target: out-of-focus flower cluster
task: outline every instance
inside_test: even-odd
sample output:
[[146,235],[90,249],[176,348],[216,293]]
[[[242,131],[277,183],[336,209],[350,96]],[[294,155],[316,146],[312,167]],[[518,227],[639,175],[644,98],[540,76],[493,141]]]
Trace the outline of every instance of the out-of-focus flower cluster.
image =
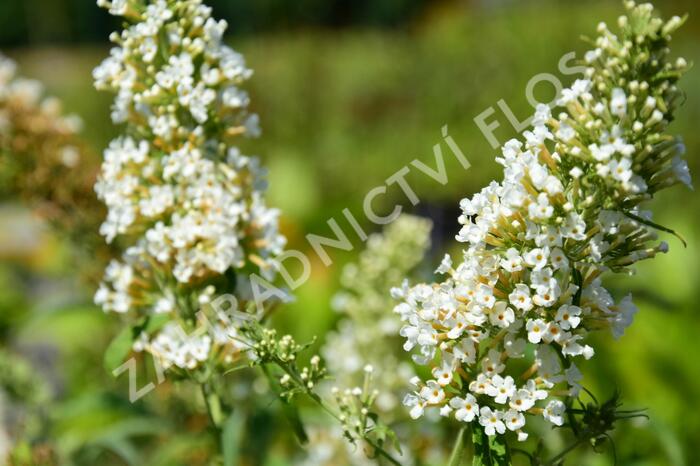
[[[104,265],[108,252],[95,233],[104,214],[104,208],[95,197],[93,187],[99,167],[98,157],[91,153],[78,135],[83,123],[77,116],[63,114],[60,101],[53,97],[47,97],[40,82],[18,76],[16,63],[0,54],[0,194],[3,198],[18,197],[53,225],[59,233],[80,244],[83,255],[92,255],[89,262]],[[85,276],[89,275],[90,270],[83,270]],[[87,261],[82,261],[84,266],[88,266]]]
[[248,273],[258,273],[269,279],[274,275],[273,259],[282,249],[286,240],[278,233],[278,212],[264,205],[264,173],[256,158],[244,156],[234,144],[240,135],[258,136],[257,116],[247,113],[248,96],[239,86],[251,76],[242,56],[221,42],[227,23],[211,18],[211,9],[198,0],[97,2],[115,15],[122,16],[132,25],[110,37],[116,45],[94,74],[96,88],[117,93],[111,114],[114,123],[126,123],[126,134],[114,140],[106,151],[96,190],[109,209],[100,231],[110,242],[118,237],[128,246],[121,259],[110,264],[95,299],[106,311],[129,314],[135,321],[158,314],[172,317],[162,330],[143,336],[135,348],[153,353],[164,366],[192,370],[208,359],[230,360],[240,349],[231,336],[237,326],[220,315],[204,334],[187,335],[194,323],[196,310],[207,305],[215,295],[244,288]]
[[[331,393],[334,401],[327,410],[335,417],[339,424],[323,432],[316,430],[312,431],[313,442],[309,446],[306,457],[296,464],[303,465],[334,465],[339,464],[361,466],[374,464],[378,455],[387,454],[384,448],[389,445],[395,448],[401,456],[401,463],[397,463],[394,457],[390,463],[409,465],[413,463],[409,455],[401,452],[396,434],[384,421],[377,409],[376,401],[380,394],[379,390],[374,387],[375,368],[368,364],[362,368],[363,380],[358,386],[340,388],[336,386],[332,388]],[[311,367],[320,365],[320,359],[316,356],[311,359]],[[281,383],[291,384],[291,380],[285,376]]]
[[[384,422],[391,423],[406,416],[400,404],[407,383],[415,374],[411,364],[400,359],[401,343],[397,333],[401,325],[397,316],[387,311],[392,305],[392,299],[388,293],[391,288],[399,285],[410,276],[421,261],[430,245],[431,222],[426,219],[403,214],[382,232],[370,235],[357,263],[350,263],[344,267],[341,278],[342,289],[334,298],[332,307],[342,315],[337,331],[328,333],[321,353],[332,376],[333,397],[343,417],[343,426],[328,431],[319,429],[312,431],[313,442],[309,446],[307,456],[300,464],[328,465],[341,464],[364,465],[373,464],[362,449],[342,438],[357,435],[356,430],[366,428],[369,409],[377,412]],[[412,464],[407,453],[402,456],[402,464]]]
[[415,391],[404,400],[414,418],[420,417],[426,408],[438,408],[441,414],[479,427],[489,436],[514,431],[520,440],[527,439],[526,415],[539,416],[560,427],[565,421],[566,407],[561,398],[578,395],[582,376],[574,361],[593,357],[595,351],[586,341],[590,331],[608,329],[619,338],[637,311],[629,295],[616,301],[600,280],[606,272],[628,272],[636,262],[667,251],[666,243],[658,244],[651,213],[640,208],[660,190],[678,184],[691,185],[681,141],[665,133],[681,95],[675,84],[688,67],[684,59],[671,60],[668,46],[672,33],[684,22],[678,16],[664,22],[655,16],[652,5],[627,2],[628,15],[619,18],[619,33],[614,33],[601,23],[594,49],[585,55],[586,76],[564,91],[557,103],[562,111],[553,117],[548,106],[538,107],[531,130],[524,132],[524,141],[512,140],[504,144],[499,162],[504,168],[504,178],[461,202],[461,230],[456,238],[467,246],[457,264],[447,255],[436,272],[446,275],[445,281],[393,290],[402,302],[394,308],[406,325],[399,331],[406,339],[405,350],[419,349],[413,359],[432,368],[431,380],[414,379]]
[[339,386],[346,387],[360,386],[364,378],[363,369],[368,363],[376,369],[374,376],[374,386],[379,392],[376,402],[378,410],[386,414],[400,406],[401,393],[405,390],[405,386],[414,374],[411,365],[400,359],[396,350],[401,347],[396,335],[402,325],[396,315],[386,312],[393,305],[388,291],[402,283],[422,260],[430,244],[431,222],[426,219],[404,215],[388,226],[382,234],[373,234],[368,239],[366,249],[360,254],[358,262],[345,265],[341,279],[342,290],[333,298],[334,309],[343,315],[336,332],[329,333],[326,343],[322,349],[322,353]]
[[15,454],[15,448],[19,444],[40,438],[45,433],[44,428],[48,414],[45,408],[51,397],[50,388],[44,379],[35,373],[35,369],[26,361],[19,356],[4,349],[0,349],[0,461],[8,461],[8,457]]

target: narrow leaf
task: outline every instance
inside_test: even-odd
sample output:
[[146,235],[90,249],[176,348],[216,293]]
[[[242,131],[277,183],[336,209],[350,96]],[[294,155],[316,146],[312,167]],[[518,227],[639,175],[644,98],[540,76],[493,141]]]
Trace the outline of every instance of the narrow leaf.
[[282,406],[282,411],[300,444],[305,445],[309,440],[304,427],[303,423],[300,418],[298,410],[295,406],[285,400],[282,396],[282,394],[278,387],[278,382],[272,375],[266,366],[262,366],[263,371],[267,378],[271,388],[273,389],[279,398]]
[[107,348],[104,355],[103,362],[105,368],[110,374],[123,363],[128,355],[131,351],[134,339],[133,335],[134,335],[132,328],[128,327],[122,330],[111,342]]
[[682,242],[683,246],[687,248],[687,243],[683,237],[672,229],[663,226],[653,222],[645,219],[629,212],[624,212],[625,215],[631,219],[650,227],[655,229],[669,233],[675,236]]
[[110,373],[123,364],[131,351],[135,340],[142,332],[153,333],[162,328],[169,320],[169,316],[165,315],[157,315],[155,316],[149,316],[134,327],[126,327],[112,340],[105,352],[103,359],[103,363],[106,370]]
[[464,456],[464,446],[466,434],[466,427],[462,427],[459,432],[449,459],[448,466],[461,466]]
[[224,461],[224,466],[235,466],[239,464],[239,459],[241,448],[241,442],[243,435],[245,424],[245,417],[241,410],[236,409],[228,418],[224,424],[221,435],[222,446]]
[[281,400],[282,404],[282,410],[288,422],[299,442],[303,445],[307,444],[309,440],[304,427],[303,423],[300,418],[298,410],[294,405],[283,400]]

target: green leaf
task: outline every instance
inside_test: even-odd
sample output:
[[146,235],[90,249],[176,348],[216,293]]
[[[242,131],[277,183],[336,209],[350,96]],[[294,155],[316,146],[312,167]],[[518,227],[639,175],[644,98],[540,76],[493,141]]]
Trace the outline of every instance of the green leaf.
[[138,451],[133,444],[126,439],[120,438],[106,438],[95,442],[92,446],[111,451],[113,453],[129,466],[136,466],[143,463]]
[[303,445],[307,444],[309,440],[304,427],[303,423],[300,418],[298,410],[295,405],[293,405],[281,399],[282,406],[282,410],[288,422],[299,442]]
[[449,459],[448,466],[459,466],[462,464],[464,456],[464,446],[466,434],[466,427],[462,427],[459,432],[451,454]]
[[155,332],[159,330],[164,327],[166,323],[170,322],[170,316],[166,314],[157,314],[159,315],[148,316],[142,325],[138,329],[138,333],[142,332],[146,332],[150,334]]
[[397,435],[393,429],[387,427],[386,434],[387,438],[391,443],[391,444],[395,450],[400,454],[398,455],[403,455],[403,452]]
[[223,426],[221,437],[224,461],[224,466],[235,466],[239,463],[238,459],[240,455],[241,448],[240,447],[245,425],[245,417],[241,410],[235,409],[226,421]]
[[511,462],[509,452],[503,435],[487,436],[482,427],[473,423],[472,437],[474,446],[474,451],[473,466],[510,466]]
[[218,427],[222,424],[224,420],[224,416],[220,398],[217,393],[214,392],[205,387],[204,390],[205,401],[209,414],[214,425]]
[[140,324],[133,327],[126,327],[112,340],[105,352],[104,357],[104,366],[110,374],[117,368],[122,365],[131,351],[133,343],[142,332],[153,333],[161,329],[169,320],[169,315],[156,315],[145,318]]
[[282,406],[281,408],[283,413],[299,442],[304,446],[309,440],[303,424],[300,418],[297,408],[282,397],[282,394],[278,388],[278,383],[277,381],[270,372],[268,367],[263,365],[262,367],[263,371],[267,378],[271,388],[274,390],[280,401]]
[[638,222],[655,229],[669,233],[677,237],[682,243],[685,248],[687,248],[687,243],[685,239],[679,234],[673,230],[638,216],[630,212],[623,212],[626,216]]
[[103,361],[105,369],[111,374],[115,369],[122,365],[132,348],[134,339],[134,332],[132,328],[128,327],[122,330],[110,343],[105,352]]
[[380,421],[378,415],[375,413],[369,413],[368,416],[373,421],[375,425],[365,431],[366,435],[372,434],[376,440],[377,444],[381,446],[388,444],[392,447],[401,455],[403,454],[397,435],[390,427]]

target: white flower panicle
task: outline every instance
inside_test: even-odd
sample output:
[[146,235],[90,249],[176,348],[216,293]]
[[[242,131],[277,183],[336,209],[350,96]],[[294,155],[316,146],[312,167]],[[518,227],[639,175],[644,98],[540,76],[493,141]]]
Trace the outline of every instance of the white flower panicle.
[[[412,366],[400,357],[401,341],[397,333],[401,323],[397,316],[388,311],[393,301],[387,292],[411,275],[422,260],[430,244],[431,221],[423,218],[402,214],[381,232],[369,236],[365,250],[360,253],[358,261],[344,266],[341,277],[341,290],[333,298],[333,308],[342,315],[337,330],[329,333],[321,350],[326,365],[333,377],[332,386],[328,385],[340,415],[341,427],[316,426],[310,430],[313,439],[300,465],[328,466],[339,464],[351,466],[366,466],[374,463],[356,443],[358,435],[367,427],[365,420],[370,409],[378,414],[383,422],[390,423],[407,416],[401,406],[401,396],[406,384],[415,375]],[[401,464],[410,465],[415,462],[405,449],[401,456]],[[356,440],[348,443],[348,437]]]
[[640,210],[640,205],[662,189],[678,184],[691,185],[681,141],[665,133],[680,95],[675,83],[688,66],[683,59],[670,60],[668,45],[671,35],[683,22],[678,17],[665,22],[654,16],[652,6],[627,3],[628,15],[619,18],[620,32],[616,35],[601,23],[595,49],[585,54],[585,77],[563,92],[558,103],[563,110],[554,118],[547,106],[538,106],[531,130],[524,132],[524,141],[512,140],[504,144],[499,162],[504,168],[503,182],[494,182],[461,204],[463,226],[456,239],[466,244],[461,262],[455,265],[447,257],[437,271],[448,276],[443,282],[393,290],[403,301],[394,308],[406,325],[399,332],[406,339],[405,350],[419,349],[415,361],[432,366],[432,380],[414,379],[416,389],[404,399],[412,417],[419,418],[427,408],[439,408],[441,414],[462,422],[477,422],[488,436],[514,431],[520,440],[527,439],[526,416],[540,416],[558,427],[564,423],[565,403],[556,397],[577,396],[582,376],[574,361],[594,356],[594,349],[586,343],[588,332],[608,328],[619,338],[637,311],[629,296],[617,302],[600,281],[605,272],[627,271],[636,262],[667,251],[667,245],[657,241],[650,212]]
[[75,115],[64,115],[60,100],[46,95],[42,82],[18,76],[16,63],[0,53],[0,169],[0,195],[15,196],[32,200],[36,204],[49,204],[44,210],[48,212],[66,210],[68,203],[85,192],[74,192],[76,183],[61,183],[62,188],[55,182],[51,183],[53,177],[66,175],[79,164],[83,164],[86,171],[90,169],[89,162],[81,157],[85,149],[80,142],[78,134],[82,127],[82,120]]
[[343,288],[334,298],[333,304],[336,310],[344,315],[339,324],[338,330],[329,334],[321,352],[331,372],[336,375],[335,383],[342,387],[351,387],[361,383],[364,377],[363,369],[368,363],[375,368],[374,386],[379,392],[376,403],[377,409],[386,415],[400,407],[400,395],[406,383],[414,375],[410,364],[402,363],[397,353],[401,345],[397,334],[401,324],[396,315],[387,312],[393,301],[387,293],[391,288],[400,284],[422,260],[430,244],[431,221],[421,218],[403,214],[382,233],[373,234],[368,238],[367,247],[360,255],[358,262],[349,264],[344,267],[341,280]]
[[[242,56],[221,42],[227,23],[211,18],[211,9],[198,0],[152,0],[101,1],[97,3],[132,22],[121,34],[113,33],[111,38],[116,44],[107,59],[94,71],[95,87],[117,93],[111,112],[114,123],[126,123],[126,135],[115,139],[106,151],[96,191],[108,208],[108,215],[100,230],[109,243],[117,238],[128,247],[121,260],[111,263],[95,299],[106,311],[132,314],[139,318],[151,315],[168,315],[192,323],[197,306],[207,305],[214,294],[233,290],[246,280],[234,273],[260,273],[269,280],[274,274],[273,259],[281,252],[286,240],[278,232],[278,210],[268,208],[263,201],[264,173],[256,158],[243,156],[233,142],[241,135],[258,136],[257,116],[247,113],[249,97],[239,86],[251,76]],[[215,325],[205,338],[175,338],[175,333],[164,331],[144,348],[160,355],[172,355],[176,346],[185,345],[184,352],[192,356],[176,357],[163,363],[189,369],[227,344],[217,338]],[[221,321],[224,331],[233,324]]]
[[80,277],[92,284],[96,282],[111,254],[108,248],[96,232],[104,216],[104,206],[96,199],[93,189],[100,162],[98,157],[81,138],[82,121],[78,116],[64,113],[61,102],[58,98],[47,95],[41,82],[20,76],[14,61],[0,54],[0,198],[20,199],[65,238],[78,247],[72,248],[71,258],[74,266],[80,264]]
[[[77,115],[63,115],[60,101],[53,97],[46,97],[43,84],[37,80],[24,78],[17,75],[17,66],[14,61],[0,54],[0,135],[9,137],[9,133],[15,130],[14,126],[17,122],[14,115],[22,113],[25,118],[32,118],[37,132],[45,133],[52,132],[66,137],[76,135],[82,127],[82,120]],[[78,161],[72,153],[79,149],[68,147],[63,147],[65,153],[63,158],[66,166],[73,167]]]
[[[237,135],[244,134],[255,136],[259,134],[258,117],[245,111],[250,101],[247,93],[238,87],[252,76],[252,71],[246,67],[243,56],[221,42],[228,23],[224,20],[216,21],[211,15],[211,9],[199,0],[130,0],[126,2],[97,2],[109,8],[112,14],[124,17],[134,23],[119,34],[113,33],[109,38],[116,44],[105,61],[93,71],[96,88],[117,93],[112,109],[112,118],[115,123],[128,123],[132,136],[154,141],[160,149],[178,148],[184,141],[209,142],[215,146],[212,150],[225,158],[226,152],[216,147],[222,142],[231,142]],[[124,7],[115,9],[116,3],[122,3]]]

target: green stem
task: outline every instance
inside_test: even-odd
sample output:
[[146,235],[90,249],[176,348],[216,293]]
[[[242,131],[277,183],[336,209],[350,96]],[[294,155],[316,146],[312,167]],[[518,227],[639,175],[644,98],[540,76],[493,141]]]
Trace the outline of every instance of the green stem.
[[223,413],[220,400],[217,394],[211,390],[211,388],[208,383],[200,383],[200,389],[203,396],[211,427],[214,432],[214,436],[216,440],[216,445],[219,452],[223,452],[222,448],[221,437],[222,430],[221,428],[223,420]]
[[544,464],[548,466],[553,466],[557,464],[557,462],[564,458],[564,457],[575,449],[588,439],[587,437],[581,437],[563,450],[563,451],[548,461]]
[[380,446],[372,440],[367,437],[363,437],[363,440],[373,448],[380,456],[384,458],[392,464],[396,466],[402,466],[400,462],[399,462],[390,454]]

